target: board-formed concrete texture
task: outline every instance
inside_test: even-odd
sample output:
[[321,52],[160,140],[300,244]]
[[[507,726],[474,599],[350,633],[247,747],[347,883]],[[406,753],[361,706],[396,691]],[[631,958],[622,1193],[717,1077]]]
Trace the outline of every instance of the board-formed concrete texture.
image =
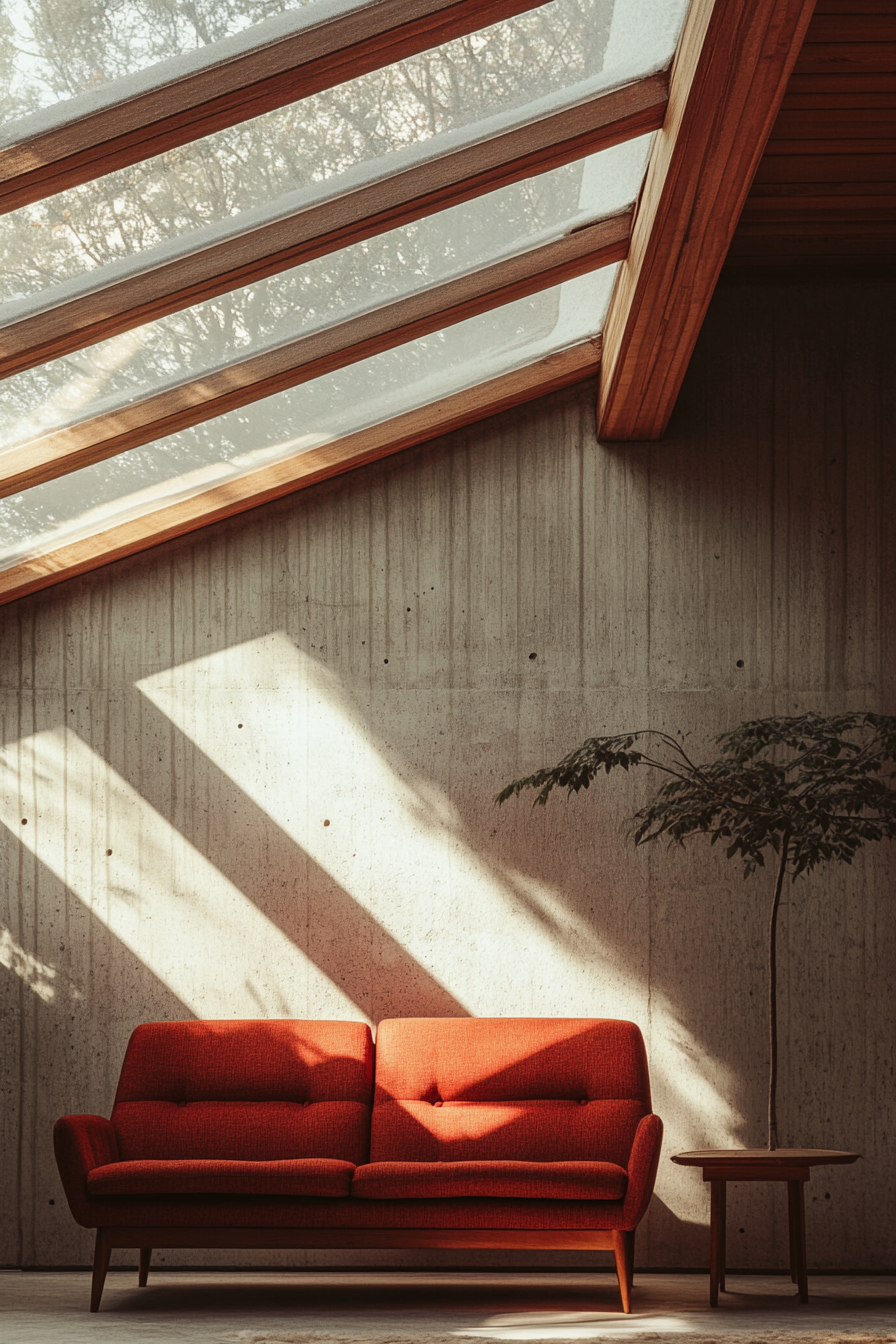
[[[767,874],[747,880],[699,838],[685,851],[631,847],[625,825],[649,784],[638,772],[534,812],[526,799],[495,809],[492,799],[506,781],[556,759],[589,733],[653,726],[686,732],[694,752],[746,717],[847,708],[893,711],[896,660],[892,333],[894,287],[882,280],[723,285],[716,295],[666,441],[655,445],[598,445],[594,434],[594,386],[586,383],[0,610],[2,890],[3,1187],[1,1264],[85,1265],[93,1237],[70,1220],[52,1159],[51,1124],[63,1112],[108,1112],[125,1044],[137,1022],[198,1016],[595,1015],[630,1017],[643,1027],[666,1140],[655,1199],[637,1240],[639,1263],[669,1267],[707,1263],[708,1197],[698,1173],[668,1163],[676,1149],[763,1143],[766,1052],[764,942],[771,886]],[[874,846],[851,867],[824,870],[786,890],[781,922],[781,1142],[860,1150],[857,1166],[816,1170],[807,1189],[809,1269],[872,1270],[888,1267],[894,1198],[892,847]],[[729,1193],[729,1261],[744,1268],[785,1265],[786,1202],[782,1188],[733,1186]],[[165,1253],[161,1263],[353,1263],[348,1255]],[[354,1263],[468,1265],[470,1253],[384,1253]],[[481,1264],[585,1263],[582,1257],[494,1255]]]

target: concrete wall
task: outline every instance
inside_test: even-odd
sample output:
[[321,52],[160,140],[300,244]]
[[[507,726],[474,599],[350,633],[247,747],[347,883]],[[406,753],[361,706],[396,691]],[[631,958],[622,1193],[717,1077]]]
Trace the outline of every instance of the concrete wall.
[[[71,1222],[52,1161],[51,1123],[65,1111],[109,1111],[124,1044],[138,1021],[189,1016],[606,1015],[634,1018],[645,1031],[667,1155],[682,1148],[763,1143],[765,1082],[764,939],[770,888],[763,876],[747,881],[699,840],[686,852],[631,848],[623,827],[647,784],[636,775],[534,813],[526,802],[496,810],[490,801],[505,781],[555,759],[589,732],[651,725],[688,732],[695,749],[747,716],[849,707],[894,710],[894,479],[892,445],[892,284],[834,282],[723,287],[717,294],[665,443],[603,447],[594,440],[594,386],[583,385],[4,609],[2,619],[2,935],[3,1051],[3,1263],[86,1264],[92,1237]],[[784,1144],[855,1148],[867,1155],[859,1167],[818,1172],[808,1190],[810,1265],[846,1269],[886,1266],[894,1195],[892,850],[877,845],[851,867],[799,880],[782,908],[781,1118]],[[637,1256],[652,1266],[706,1264],[708,1201],[698,1175],[664,1162]],[[738,1187],[731,1192],[731,1262],[752,1267],[785,1264],[784,1191]],[[282,1262],[337,1262],[346,1256],[294,1254]],[[359,1261],[422,1263],[427,1256],[384,1255]],[[430,1255],[429,1262],[470,1263],[471,1254]]]

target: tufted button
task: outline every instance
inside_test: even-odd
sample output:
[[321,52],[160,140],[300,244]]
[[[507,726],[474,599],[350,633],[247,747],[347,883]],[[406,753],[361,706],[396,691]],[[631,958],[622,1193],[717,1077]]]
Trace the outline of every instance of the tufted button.
[[437,1107],[441,1107],[443,1104],[442,1100],[438,1100],[433,1103],[433,1106]]
[[584,1106],[588,1105],[588,1099],[586,1098],[582,1098],[578,1101],[580,1106]]

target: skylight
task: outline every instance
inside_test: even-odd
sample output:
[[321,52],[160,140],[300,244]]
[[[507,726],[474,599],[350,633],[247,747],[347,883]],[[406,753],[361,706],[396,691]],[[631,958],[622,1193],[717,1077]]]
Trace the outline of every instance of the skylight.
[[[6,374],[0,421],[0,573],[8,593],[40,574],[74,572],[173,533],[163,518],[177,502],[184,530],[492,409],[596,369],[600,334],[618,261],[625,256],[653,132],[663,121],[671,63],[687,0],[555,0],[541,6],[429,2],[409,10],[451,15],[451,40],[330,87],[318,71],[312,95],[235,123],[101,176],[58,151],[66,173],[82,172],[80,184],[53,191],[0,217],[0,249],[6,301],[0,308],[0,371]],[[302,60],[301,36],[337,48],[342,24],[375,20],[387,59],[387,12],[407,14],[408,4],[236,0],[179,16],[177,5],[63,6],[74,58],[66,71],[54,17],[61,0],[17,0],[11,19],[25,37],[10,88],[19,111],[35,108],[21,147],[70,123],[89,139],[89,110],[144,108],[141,98],[201,73],[286,35],[294,63]],[[512,16],[475,31],[476,16],[497,10]],[[93,61],[98,92],[83,92]],[[129,546],[121,529],[139,520]]]

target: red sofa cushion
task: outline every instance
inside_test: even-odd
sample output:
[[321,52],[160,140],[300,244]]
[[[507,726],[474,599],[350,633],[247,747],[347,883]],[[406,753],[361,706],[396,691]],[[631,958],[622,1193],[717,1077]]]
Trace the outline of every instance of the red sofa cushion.
[[380,1162],[357,1167],[352,1182],[352,1195],[364,1199],[414,1199],[482,1197],[601,1200],[616,1200],[624,1198],[628,1177],[623,1167],[607,1162],[578,1161],[568,1162],[506,1161],[406,1162]]
[[584,1019],[402,1019],[383,1021],[378,1028],[376,1083],[371,1133],[370,1162],[446,1162],[480,1160],[565,1161],[607,1161],[626,1168],[638,1121],[650,1111],[650,1092],[643,1040],[636,1025],[624,1021]]
[[538,1162],[603,1160],[626,1168],[636,1129],[645,1110],[638,1101],[610,1101],[592,1102],[537,1100],[520,1102],[491,1103],[394,1101],[374,1107],[371,1161],[449,1162],[479,1160],[515,1160]]
[[371,1032],[365,1024],[352,1022],[276,1020],[236,1021],[151,1022],[137,1027],[130,1038],[121,1072],[115,1103],[161,1099],[177,1103],[201,1101],[276,1101],[309,1102],[354,1101],[369,1105],[372,1091],[373,1051]]
[[228,1161],[206,1160],[169,1161],[124,1161],[95,1168],[87,1177],[88,1194],[93,1196],[184,1195],[206,1194],[347,1197],[350,1193],[353,1164],[324,1158],[278,1161]]
[[211,1159],[236,1161],[332,1158],[356,1164],[367,1160],[369,1136],[369,1108],[354,1102],[311,1103],[273,1102],[194,1102],[181,1105],[165,1101],[125,1102],[115,1107],[112,1118],[122,1160],[168,1160]]
[[202,1021],[144,1024],[133,1032],[122,1069],[112,1119],[122,1160],[265,1160],[331,1158],[357,1164],[368,1160],[373,1052],[369,1027],[358,1022],[266,1021]]

